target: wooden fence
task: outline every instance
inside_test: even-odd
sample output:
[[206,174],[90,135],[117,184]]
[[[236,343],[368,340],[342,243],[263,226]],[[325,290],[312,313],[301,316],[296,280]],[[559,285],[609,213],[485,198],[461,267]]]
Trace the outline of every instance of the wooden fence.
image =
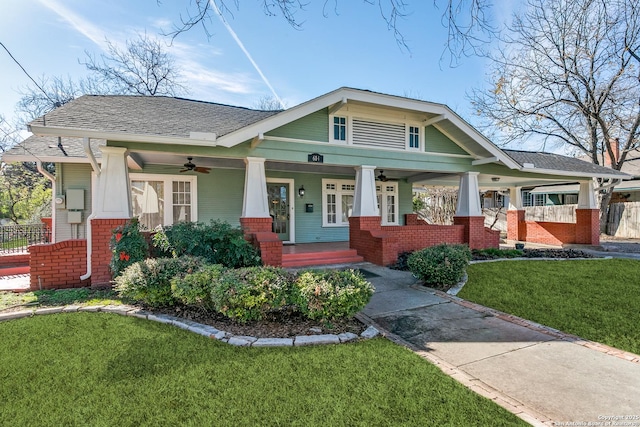
[[624,203],[614,203],[609,206],[608,221],[606,229],[606,233],[612,236],[624,238],[640,238],[640,202],[628,202]]

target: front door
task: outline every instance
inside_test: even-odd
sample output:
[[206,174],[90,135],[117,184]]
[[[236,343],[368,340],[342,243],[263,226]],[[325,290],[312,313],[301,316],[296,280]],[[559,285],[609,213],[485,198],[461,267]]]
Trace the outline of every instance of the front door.
[[273,220],[272,231],[277,234],[280,240],[284,242],[291,242],[291,213],[290,200],[291,196],[290,191],[291,187],[289,183],[277,182],[268,182],[267,186],[269,209],[269,213]]

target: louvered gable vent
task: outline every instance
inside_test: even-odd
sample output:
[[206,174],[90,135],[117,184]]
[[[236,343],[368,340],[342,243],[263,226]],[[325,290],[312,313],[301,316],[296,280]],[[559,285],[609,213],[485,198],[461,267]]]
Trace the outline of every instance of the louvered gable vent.
[[354,118],[352,121],[353,131],[353,145],[361,146],[378,147],[401,149],[405,148],[405,124],[383,123]]

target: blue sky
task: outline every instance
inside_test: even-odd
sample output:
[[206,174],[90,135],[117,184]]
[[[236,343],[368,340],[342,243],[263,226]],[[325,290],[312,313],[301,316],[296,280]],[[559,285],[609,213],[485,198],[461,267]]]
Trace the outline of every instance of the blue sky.
[[[377,8],[358,0],[338,0],[335,10],[330,0],[328,9],[323,12],[324,0],[314,0],[297,17],[302,24],[302,30],[293,29],[282,17],[266,16],[257,1],[241,0],[239,10],[235,9],[234,0],[227,0],[234,16],[226,15],[229,26],[236,35],[236,40],[219,19],[213,19],[208,26],[213,34],[210,40],[199,26],[179,36],[168,49],[182,68],[186,84],[190,89],[187,98],[251,107],[262,97],[275,93],[289,107],[343,86],[353,87],[391,94],[409,96],[446,104],[472,123],[476,122],[470,103],[464,96],[472,89],[486,85],[485,64],[480,58],[463,58],[460,67],[450,68],[447,58],[441,59],[447,34],[441,23],[441,11],[434,9],[432,1],[409,0],[408,16],[398,23],[412,51],[400,49]],[[143,32],[154,36],[169,29],[184,11],[187,1],[123,0],[94,1],[80,0],[3,0],[0,17],[0,39],[33,77],[60,76],[75,78],[86,75],[86,68],[77,61],[85,57],[85,50],[97,55],[103,52],[106,38],[119,45]],[[11,119],[21,89],[30,81],[5,52],[0,49],[0,114]],[[504,0],[504,6],[493,8],[505,19],[512,3]]]

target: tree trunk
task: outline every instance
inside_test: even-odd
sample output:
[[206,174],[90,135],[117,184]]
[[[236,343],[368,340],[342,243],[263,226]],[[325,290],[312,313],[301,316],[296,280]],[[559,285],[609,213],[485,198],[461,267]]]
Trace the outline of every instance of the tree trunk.
[[609,204],[611,200],[613,192],[613,188],[608,188],[604,194],[601,194],[600,205],[600,233],[606,233],[608,224],[608,220]]

